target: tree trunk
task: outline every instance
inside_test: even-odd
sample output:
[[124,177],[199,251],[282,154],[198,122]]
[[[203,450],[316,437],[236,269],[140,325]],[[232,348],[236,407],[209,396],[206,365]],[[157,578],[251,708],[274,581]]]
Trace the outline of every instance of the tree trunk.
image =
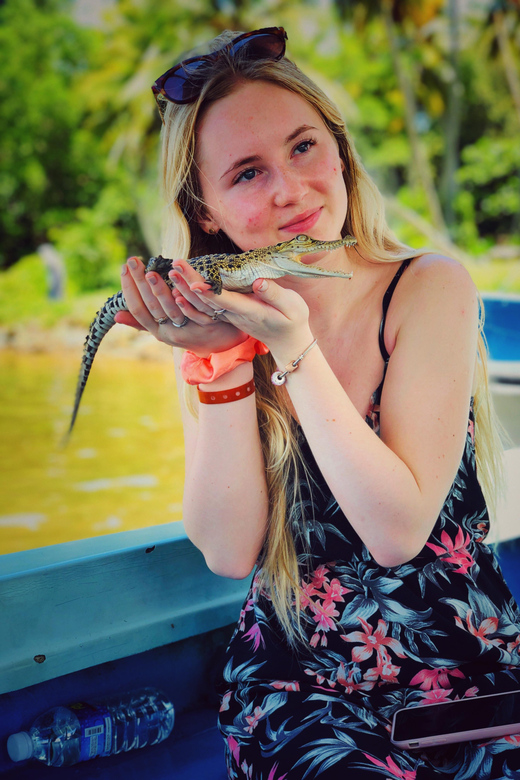
[[449,58],[452,72],[452,78],[449,84],[446,117],[445,150],[443,166],[441,190],[445,216],[447,225],[451,233],[454,223],[454,212],[453,205],[457,190],[456,173],[459,166],[459,147],[461,116],[461,103],[463,88],[459,75],[460,20],[459,13],[459,0],[449,0],[448,7],[450,42]]
[[519,122],[520,122],[520,81],[512,52],[507,29],[505,21],[504,12],[496,10],[493,14],[493,21],[506,78]]
[[383,0],[382,5],[383,17],[389,41],[392,60],[397,79],[404,98],[406,127],[412,150],[412,163],[411,170],[420,182],[424,190],[431,218],[436,228],[446,234],[447,230],[427,155],[416,128],[416,120],[417,108],[410,80],[402,62],[399,46],[392,16],[392,0]]

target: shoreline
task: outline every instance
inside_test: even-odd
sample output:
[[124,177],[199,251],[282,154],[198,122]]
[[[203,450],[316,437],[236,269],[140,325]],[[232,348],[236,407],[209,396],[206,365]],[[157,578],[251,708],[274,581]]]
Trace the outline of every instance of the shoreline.
[[[89,329],[61,323],[53,327],[44,328],[36,322],[16,324],[15,326],[0,326],[0,350],[7,350],[27,354],[47,354],[58,353],[81,359],[84,343]],[[165,363],[172,362],[172,348],[158,341],[147,332],[139,331],[124,325],[116,324],[104,337],[99,348],[99,352],[108,353],[115,357]]]

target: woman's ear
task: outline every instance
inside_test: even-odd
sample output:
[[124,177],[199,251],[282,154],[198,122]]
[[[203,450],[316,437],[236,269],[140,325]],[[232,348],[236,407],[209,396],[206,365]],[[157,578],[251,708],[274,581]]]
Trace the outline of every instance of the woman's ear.
[[218,226],[211,220],[207,219],[207,220],[202,219],[198,221],[202,230],[207,233],[211,235],[216,235],[219,231]]

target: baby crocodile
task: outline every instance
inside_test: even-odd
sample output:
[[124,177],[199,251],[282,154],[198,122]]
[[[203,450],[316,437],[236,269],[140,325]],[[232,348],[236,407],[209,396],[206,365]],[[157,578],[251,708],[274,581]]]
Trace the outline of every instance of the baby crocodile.
[[[313,265],[306,265],[299,260],[300,255],[332,250],[356,244],[356,239],[350,236],[334,241],[317,241],[305,235],[299,235],[291,240],[267,247],[251,250],[238,254],[212,254],[186,260],[206,281],[217,295],[224,289],[245,293],[251,291],[254,280],[258,278],[277,278],[287,275],[316,278],[323,277],[339,277],[349,279],[353,274],[340,271],[329,271]],[[85,342],[83,356],[76,389],[75,401],[70,424],[66,438],[71,434],[75,422],[83,392],[97,351],[103,338],[115,323],[115,316],[117,312],[128,308],[122,291],[118,291],[115,295],[111,296],[97,313],[91,325]],[[146,272],[154,271],[162,277],[171,289],[174,285],[168,274],[172,267],[172,260],[161,256],[151,258],[146,268]]]

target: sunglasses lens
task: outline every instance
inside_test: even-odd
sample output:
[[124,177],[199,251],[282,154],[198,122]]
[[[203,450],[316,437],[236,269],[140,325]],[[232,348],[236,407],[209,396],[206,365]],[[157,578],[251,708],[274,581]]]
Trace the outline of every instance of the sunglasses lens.
[[271,59],[275,60],[281,58],[285,51],[285,41],[280,37],[270,32],[265,34],[256,34],[238,41],[232,47],[231,52],[234,54],[240,50],[248,59]]
[[196,78],[198,69],[208,64],[204,59],[184,63],[183,66],[174,71],[164,82],[163,87],[166,96],[172,101],[181,103],[194,101],[200,91],[200,85]]

